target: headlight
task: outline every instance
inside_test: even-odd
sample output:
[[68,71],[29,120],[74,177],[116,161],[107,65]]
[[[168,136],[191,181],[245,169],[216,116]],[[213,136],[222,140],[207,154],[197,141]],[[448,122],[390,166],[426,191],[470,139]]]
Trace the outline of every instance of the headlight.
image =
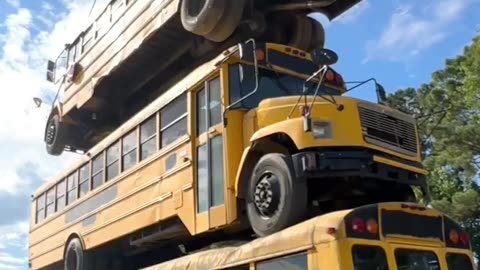
[[331,126],[330,122],[314,121],[312,127],[312,133],[314,138],[317,139],[328,139],[333,137]]

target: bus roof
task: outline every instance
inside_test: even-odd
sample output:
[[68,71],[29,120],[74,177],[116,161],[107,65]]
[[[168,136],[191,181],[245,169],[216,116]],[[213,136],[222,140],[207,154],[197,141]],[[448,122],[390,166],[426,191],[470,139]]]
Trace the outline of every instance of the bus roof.
[[[198,252],[152,266],[143,269],[145,270],[202,269],[222,269],[228,267],[245,264],[255,260],[260,260],[274,256],[279,256],[306,250],[319,243],[332,241],[336,237],[327,233],[327,228],[333,228],[338,229],[342,222],[344,217],[354,209],[347,209],[333,212],[318,216],[287,228],[279,232],[265,237],[259,238],[239,246],[235,246],[216,248]],[[220,265],[216,268],[213,268],[212,265]]]
[[164,106],[173,100],[180,94],[186,91],[212,72],[216,69],[218,63],[230,57],[236,46],[232,46],[224,51],[214,58],[198,67],[181,79],[152,102],[107,136],[101,141],[84,154],[75,162],[70,166],[62,170],[62,172],[52,179],[41,185],[32,195],[32,199],[34,199],[54,185],[57,182],[65,178],[73,171],[86,162],[90,161],[90,158],[95,156],[117,140],[124,134],[148,118],[156,112],[158,108]]

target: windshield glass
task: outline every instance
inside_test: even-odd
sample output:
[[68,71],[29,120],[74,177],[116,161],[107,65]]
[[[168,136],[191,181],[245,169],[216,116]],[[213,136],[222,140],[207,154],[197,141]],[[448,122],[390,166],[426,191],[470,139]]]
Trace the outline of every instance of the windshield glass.
[[418,250],[402,249],[397,249],[395,252],[395,257],[396,263],[398,270],[440,270],[440,267],[438,259],[435,253],[431,251]]
[[[305,79],[286,74],[284,74],[263,68],[259,67],[259,87],[256,93],[234,106],[233,108],[247,108],[249,109],[257,107],[261,101],[267,98],[301,95]],[[241,83],[239,75],[239,64],[229,66],[230,105],[231,104],[252,91],[256,85],[253,77],[246,83]],[[319,90],[318,94],[341,95],[341,92],[335,89],[322,85]],[[307,94],[314,94],[317,85],[314,81],[306,84],[308,90]]]

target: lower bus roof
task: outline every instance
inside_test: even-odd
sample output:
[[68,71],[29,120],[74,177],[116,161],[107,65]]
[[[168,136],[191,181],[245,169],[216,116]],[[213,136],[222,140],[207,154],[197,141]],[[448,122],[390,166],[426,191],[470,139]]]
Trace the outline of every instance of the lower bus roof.
[[[298,224],[294,225],[274,234],[251,241],[239,246],[224,247],[211,249],[183,256],[179,258],[142,269],[147,270],[154,270],[207,269],[215,269],[229,267],[245,264],[255,260],[261,260],[265,258],[280,256],[290,253],[303,251],[308,249],[319,243],[332,241],[336,237],[327,233],[327,228],[333,228],[338,229],[346,215],[354,209],[333,212],[320,216],[315,217]],[[215,268],[211,265],[219,266]]]

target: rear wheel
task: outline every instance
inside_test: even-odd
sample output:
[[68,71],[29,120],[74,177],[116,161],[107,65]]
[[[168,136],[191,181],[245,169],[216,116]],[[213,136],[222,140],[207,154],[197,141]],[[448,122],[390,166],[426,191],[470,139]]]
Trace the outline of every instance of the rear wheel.
[[260,236],[266,236],[284,229],[301,221],[305,216],[307,208],[307,183],[305,179],[298,179],[293,177],[294,173],[290,157],[284,154],[277,153],[265,154],[260,160],[255,167],[250,180],[246,201],[247,215],[251,226],[255,233]]
[[283,43],[296,48],[307,51],[311,48],[313,30],[314,29],[313,24],[309,17],[304,14],[290,14],[286,13],[284,14],[276,14],[270,22],[270,33],[267,33],[267,38],[274,42]]
[[183,0],[181,6],[181,21],[183,26],[186,30],[198,35],[204,36],[210,32],[219,24],[220,20],[225,14],[225,9],[227,5],[225,0]]
[[312,18],[308,18],[312,25],[312,31],[310,43],[308,50],[309,51],[311,51],[316,48],[323,48],[325,44],[325,30],[322,24]]
[[205,38],[217,42],[221,42],[225,40],[232,35],[235,30],[240,23],[245,5],[245,0],[235,0],[228,3],[225,8],[223,15],[219,20],[215,28],[212,29],[209,33],[205,34]]
[[68,244],[64,256],[64,270],[88,270],[92,269],[90,254],[85,252],[79,239],[74,237]]

